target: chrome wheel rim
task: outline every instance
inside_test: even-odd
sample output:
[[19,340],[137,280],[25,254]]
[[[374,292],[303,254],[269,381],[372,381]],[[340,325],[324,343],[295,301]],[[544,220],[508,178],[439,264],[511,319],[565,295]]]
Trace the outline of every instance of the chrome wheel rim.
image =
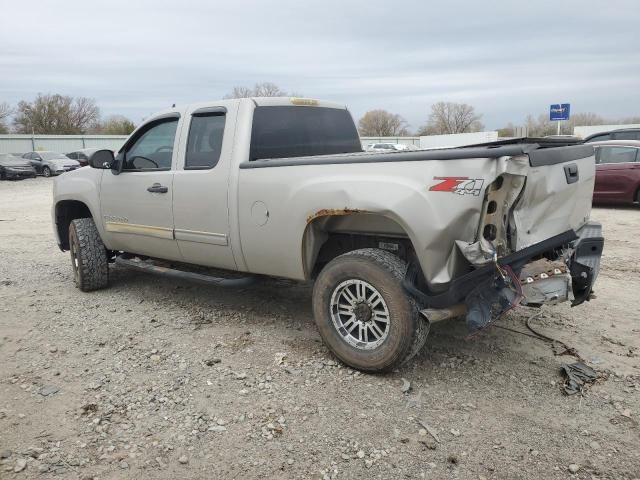
[[48,177],[50,176],[50,171],[46,166],[43,170],[43,176]]
[[334,290],[330,302],[330,313],[333,324],[341,337],[350,345],[358,349],[369,350],[376,348],[382,344],[389,335],[390,325],[390,314],[386,302],[378,290],[366,281],[357,279],[352,279],[341,282]]

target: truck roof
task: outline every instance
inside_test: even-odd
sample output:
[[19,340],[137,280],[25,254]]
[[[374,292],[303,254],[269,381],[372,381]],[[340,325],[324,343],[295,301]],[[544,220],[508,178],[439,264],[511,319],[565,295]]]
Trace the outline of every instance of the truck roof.
[[213,100],[182,105],[154,113],[144,121],[151,120],[173,114],[179,114],[185,109],[195,109],[211,107],[229,107],[240,102],[252,102],[257,106],[315,106],[324,108],[347,109],[346,105],[334,102],[302,97],[249,97],[244,98]]

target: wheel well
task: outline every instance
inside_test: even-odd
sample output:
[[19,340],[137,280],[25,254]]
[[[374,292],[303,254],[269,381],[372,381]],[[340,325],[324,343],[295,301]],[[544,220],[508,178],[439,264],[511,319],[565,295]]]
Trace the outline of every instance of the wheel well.
[[87,205],[82,202],[73,200],[65,200],[57,203],[55,211],[56,225],[57,230],[60,241],[60,248],[63,250],[69,250],[69,226],[72,220],[79,218],[92,218],[92,215]]
[[414,249],[410,239],[402,226],[393,220],[378,214],[366,213],[361,212],[343,215],[329,215],[315,218],[308,224],[304,235],[302,251],[306,276],[315,279],[323,267],[334,258],[347,252],[364,248],[375,248],[388,251],[407,261],[414,255]]

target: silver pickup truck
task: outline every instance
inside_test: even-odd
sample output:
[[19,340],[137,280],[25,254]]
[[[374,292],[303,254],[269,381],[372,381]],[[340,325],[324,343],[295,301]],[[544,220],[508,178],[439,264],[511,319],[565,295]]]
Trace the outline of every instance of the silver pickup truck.
[[[93,153],[89,166],[63,175],[54,182],[53,220],[59,248],[70,251],[75,283],[83,292],[103,288],[108,284],[110,263],[225,286],[243,285],[262,275],[313,282],[313,312],[321,337],[340,360],[349,365],[366,371],[386,371],[410,359],[424,344],[431,322],[463,316],[471,329],[481,329],[504,312],[519,305],[539,306],[571,300],[574,306],[590,299],[604,243],[600,225],[589,222],[595,170],[593,148],[570,140],[518,139],[469,147],[423,151],[364,153],[349,111],[342,105],[302,98],[255,98],[210,102],[172,109],[147,119],[115,154],[108,149]],[[235,273],[213,276],[203,267]]]

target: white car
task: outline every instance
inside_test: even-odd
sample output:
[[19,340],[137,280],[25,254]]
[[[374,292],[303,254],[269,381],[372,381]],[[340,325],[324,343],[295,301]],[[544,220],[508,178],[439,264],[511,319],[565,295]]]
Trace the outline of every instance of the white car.
[[409,145],[393,143],[372,143],[367,145],[366,150],[369,151],[383,152],[386,151],[406,151],[411,150]]

